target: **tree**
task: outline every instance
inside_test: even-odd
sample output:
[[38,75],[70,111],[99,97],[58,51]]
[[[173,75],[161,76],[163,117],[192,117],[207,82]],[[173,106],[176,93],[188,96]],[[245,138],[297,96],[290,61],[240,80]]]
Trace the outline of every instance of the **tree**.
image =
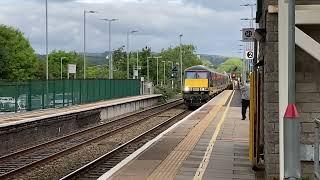
[[22,80],[33,79],[37,77],[37,69],[39,69],[39,63],[33,48],[31,47],[30,43],[23,35],[23,33],[18,30],[8,26],[0,25],[0,79],[11,80]]
[[225,72],[229,73],[234,72],[242,72],[243,65],[242,61],[238,58],[230,58],[223,63],[219,65],[217,71],[221,72]]
[[121,47],[117,49],[113,52],[113,56],[114,74],[114,78],[117,79],[125,79],[127,75],[126,70],[127,72],[127,56],[125,50],[124,52],[124,47]]
[[[67,66],[69,64],[76,64],[77,66],[77,78],[83,78],[83,60],[79,54],[75,52],[71,51],[72,52],[59,51],[53,50],[49,55],[49,78],[52,79],[60,79],[61,69],[61,58],[64,57],[63,61],[62,62],[63,65],[62,66],[63,77],[66,78],[67,76],[68,71]],[[46,61],[42,61],[42,64],[46,63],[44,62]],[[90,65],[86,66],[89,67]]]
[[[174,48],[169,48],[164,50],[163,49],[159,56],[163,57],[159,61],[159,70],[161,75],[159,77],[160,81],[163,81],[163,73],[164,63],[161,63],[161,61],[166,61],[166,85],[169,81],[170,83],[171,72],[172,68],[171,67],[171,63],[167,62],[170,61],[180,69],[180,58],[180,47],[178,46]],[[182,48],[182,54],[183,60],[182,65],[183,63],[182,71],[189,67],[197,65],[202,65],[203,63],[198,57],[196,53],[196,47],[193,45],[183,45]],[[156,74],[153,73],[152,79],[156,79]],[[153,72],[156,72],[155,66],[153,66]],[[178,77],[176,80],[178,83],[180,80]],[[152,62],[156,63],[156,60]]]

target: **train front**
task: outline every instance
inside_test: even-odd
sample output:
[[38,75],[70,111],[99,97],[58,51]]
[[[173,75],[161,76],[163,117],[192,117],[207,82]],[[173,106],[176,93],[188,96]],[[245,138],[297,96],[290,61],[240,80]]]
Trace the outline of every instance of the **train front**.
[[208,78],[209,76],[209,72],[204,70],[195,70],[191,69],[187,69],[185,72],[185,81],[184,86],[183,97],[185,104],[189,107],[195,107],[200,106],[204,103],[210,100],[209,91],[209,82]]

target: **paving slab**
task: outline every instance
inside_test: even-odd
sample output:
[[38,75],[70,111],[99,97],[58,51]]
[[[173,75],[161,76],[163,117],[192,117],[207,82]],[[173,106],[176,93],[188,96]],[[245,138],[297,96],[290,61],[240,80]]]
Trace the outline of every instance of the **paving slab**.
[[[247,180],[256,179],[256,175],[251,168],[251,164],[248,157],[249,145],[248,141],[249,137],[249,121],[241,121],[241,113],[240,96],[239,92],[235,92],[231,102],[226,102],[228,96],[221,94],[214,100],[210,101],[207,105],[203,107],[173,130],[168,133],[150,147],[143,152],[113,175],[111,179],[146,179],[187,180],[191,179],[216,180],[224,180],[228,179],[233,180]],[[200,169],[205,165],[205,169]],[[202,178],[198,178],[200,174]]]

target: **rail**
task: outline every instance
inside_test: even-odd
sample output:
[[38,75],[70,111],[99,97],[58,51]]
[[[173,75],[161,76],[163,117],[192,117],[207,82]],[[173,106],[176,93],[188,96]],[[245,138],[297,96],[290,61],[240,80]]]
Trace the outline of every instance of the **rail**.
[[[7,155],[0,157],[0,179],[10,177],[25,170],[55,158],[65,153],[80,147],[84,145],[104,138],[110,136],[115,133],[121,130],[131,127],[152,117],[182,104],[181,99],[157,106],[132,114],[125,116],[111,122],[93,127],[59,138],[53,140],[42,144],[31,147],[27,149],[23,150]],[[105,133],[104,128],[109,125],[116,126]],[[11,161],[5,161],[11,158]],[[134,118],[127,122],[130,118]],[[97,133],[101,131],[102,134]],[[84,138],[77,138],[78,136]],[[31,153],[35,151],[34,155]],[[11,164],[10,167],[6,165]],[[90,136],[87,134],[92,134]],[[45,147],[47,146],[51,148]]]
[[[178,114],[171,117],[165,121],[150,129],[144,132],[127,142],[121,145],[109,152],[105,154],[91,162],[63,177],[59,180],[80,179],[94,179],[100,176],[111,169],[121,161],[128,156],[133,153],[144,144],[152,139],[163,131],[161,128],[166,126],[171,122],[180,117],[185,117],[190,110],[185,110]],[[121,154],[122,150],[125,153]]]
[[315,136],[314,153],[314,173],[315,179],[320,180],[320,176],[319,161],[319,147],[320,141],[319,143],[320,137],[319,137],[320,119],[318,118],[316,118],[315,121]]

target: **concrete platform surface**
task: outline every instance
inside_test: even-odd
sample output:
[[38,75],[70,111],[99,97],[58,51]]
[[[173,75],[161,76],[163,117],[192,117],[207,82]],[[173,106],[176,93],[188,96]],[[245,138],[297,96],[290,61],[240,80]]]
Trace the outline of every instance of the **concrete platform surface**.
[[0,115],[0,127],[1,127],[18,124],[21,123],[29,122],[41,119],[48,118],[76,113],[84,111],[88,111],[96,109],[104,108],[109,106],[113,106],[125,103],[127,103],[141,100],[155,98],[160,97],[163,95],[156,94],[154,95],[145,95],[129,97],[109,100],[96,102],[97,103],[92,103],[80,105],[69,106],[64,108],[52,109],[39,110],[35,111],[20,113],[16,113],[10,114]]
[[189,117],[184,119],[181,123],[143,151],[138,155],[113,174],[104,175],[99,179],[126,180],[156,179],[167,180],[174,180],[202,179],[206,180],[219,179],[235,179],[244,180],[256,179],[255,174],[251,169],[251,164],[249,160],[249,120],[241,120],[241,114],[240,93],[237,91],[225,91],[191,114]]

